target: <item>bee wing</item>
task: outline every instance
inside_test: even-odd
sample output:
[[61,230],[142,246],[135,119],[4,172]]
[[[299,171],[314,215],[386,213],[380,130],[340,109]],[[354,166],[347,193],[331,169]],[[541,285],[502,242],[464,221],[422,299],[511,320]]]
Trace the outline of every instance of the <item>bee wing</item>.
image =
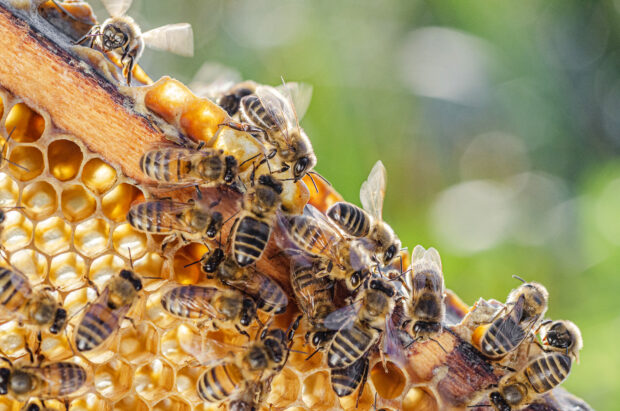
[[525,301],[525,296],[521,295],[511,310],[505,316],[501,317],[501,323],[498,328],[498,335],[502,335],[512,342],[516,342],[520,340],[524,337],[524,332],[519,325]]
[[192,26],[188,23],[180,23],[165,25],[142,33],[142,37],[146,45],[155,49],[171,52],[183,56],[190,57],[194,55],[193,34]]
[[288,96],[296,114],[296,121],[301,121],[305,114],[310,104],[314,87],[306,83],[293,82],[289,82],[276,87],[275,87],[284,97]]
[[119,17],[125,15],[132,3],[132,0],[102,0],[103,4],[110,16],[115,17]]
[[295,114],[292,108],[292,104],[273,87],[264,85],[261,85],[256,88],[255,93],[266,111],[272,120],[277,126],[280,131],[288,141],[288,129],[297,126]]
[[243,352],[244,347],[225,343],[214,338],[208,338],[208,335],[203,336],[199,339],[193,338],[183,342],[182,345],[183,350],[190,354],[197,361],[203,366],[210,366],[219,363],[223,363],[232,360],[232,355]]
[[[63,361],[61,362],[55,362],[40,366],[27,366],[23,367],[30,373],[35,374],[44,383],[42,384],[45,388],[45,391],[55,393],[59,396],[63,396],[78,390],[82,386],[75,386],[79,379],[70,377],[66,379],[58,378],[59,372],[49,372],[50,369],[58,368],[62,364],[67,364],[78,365],[67,361]],[[83,376],[85,377],[86,370],[83,370]]]
[[390,358],[390,360],[401,366],[406,365],[406,360],[404,355],[403,344],[407,337],[411,337],[407,333],[397,328],[392,319],[392,315],[388,315],[386,318],[386,326],[384,335],[383,346],[382,348],[384,353]]
[[329,329],[334,330],[339,330],[344,328],[348,329],[352,326],[362,306],[362,300],[358,300],[349,305],[343,307],[330,313],[324,320],[324,326]]
[[[277,282],[270,277],[252,268],[247,268],[248,275],[243,279],[235,281],[226,280],[230,285],[254,297],[259,307],[272,306],[286,306],[288,301],[282,288]],[[265,292],[267,288],[273,291],[268,294]],[[284,299],[279,299],[284,295]]]
[[367,180],[363,182],[360,191],[360,198],[363,208],[377,220],[382,220],[382,210],[386,187],[387,181],[387,175],[386,170],[382,162],[379,160],[373,167],[369,175]]
[[220,314],[212,304],[213,298],[221,291],[217,288],[213,287],[203,287],[191,285],[181,286],[172,287],[163,294],[173,293],[173,290],[184,289],[198,288],[202,289],[199,297],[191,296],[191,293],[185,293],[181,292],[180,295],[175,296],[175,304],[184,308],[190,312],[198,312],[206,314],[203,319],[214,318],[219,318]]
[[131,207],[130,212],[131,212],[133,208],[139,204],[149,203],[162,210],[160,213],[151,213],[144,218],[154,226],[157,226],[162,228],[166,228],[172,231],[192,232],[192,230],[183,223],[176,215],[194,207],[192,204],[167,200],[152,200],[143,203],[139,203]]
[[197,96],[204,97],[214,100],[224,94],[242,80],[241,75],[238,71],[230,67],[214,62],[205,62],[200,68],[189,85],[190,88]]

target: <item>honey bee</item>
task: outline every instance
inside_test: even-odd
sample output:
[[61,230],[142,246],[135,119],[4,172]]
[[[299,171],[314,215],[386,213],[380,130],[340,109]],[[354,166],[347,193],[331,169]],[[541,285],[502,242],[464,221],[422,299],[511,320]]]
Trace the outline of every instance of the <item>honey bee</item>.
[[270,277],[260,272],[249,267],[239,267],[231,256],[223,257],[223,252],[219,249],[215,249],[210,252],[205,254],[201,260],[202,264],[201,268],[208,278],[216,277],[224,284],[239,290],[248,295],[254,298],[257,308],[266,313],[280,314],[284,312],[288,304],[288,299],[282,287],[274,280]]
[[231,185],[238,176],[239,166],[234,156],[226,155],[224,151],[211,148],[201,148],[197,149],[181,147],[167,147],[148,151],[140,158],[140,168],[145,175],[156,181],[169,184],[194,184],[203,186]]
[[[514,277],[525,283],[509,294],[506,305],[484,333],[481,339],[481,351],[487,358],[495,360],[501,359],[518,348],[540,321],[547,309],[548,293],[545,287],[541,284],[533,282],[527,283],[519,277]],[[504,314],[508,306],[511,306],[511,310]]]
[[395,258],[399,257],[399,252],[401,248],[401,242],[390,226],[382,220],[382,211],[387,179],[387,174],[382,162],[378,161],[372,169],[367,180],[362,185],[360,191],[360,197],[363,209],[347,202],[338,202],[332,205],[327,211],[327,216],[342,229],[345,233],[354,237],[361,237],[371,240],[374,258],[383,265],[389,265]]
[[231,233],[232,239],[232,250],[235,262],[241,267],[245,267],[254,263],[260,258],[270,238],[278,207],[281,201],[280,196],[282,192],[282,184],[269,175],[259,175],[257,186],[244,196],[240,216],[236,219]]
[[49,288],[45,288],[38,290],[34,290],[25,275],[17,270],[0,267],[0,311],[12,316],[15,315],[20,324],[25,324],[33,327],[37,329],[39,333],[39,338],[42,329],[46,329],[53,334],[57,334],[63,330],[67,321],[67,312],[57,300],[52,295]]
[[86,380],[86,372],[80,365],[70,362],[57,362],[42,366],[15,366],[6,358],[2,358],[10,366],[0,368],[0,395],[8,395],[15,400],[25,402],[32,398],[38,398],[41,400],[65,398],[76,392],[82,388]]
[[104,346],[119,329],[122,321],[137,299],[139,291],[142,290],[142,281],[139,276],[130,270],[122,269],[120,273],[109,280],[105,288],[96,300],[86,306],[85,311],[76,328],[74,339],[75,345],[80,352],[90,351]]
[[549,321],[541,323],[540,333],[545,351],[553,351],[562,352],[566,355],[572,358],[575,362],[579,363],[579,352],[583,347],[583,341],[580,330],[573,322],[565,320]]
[[135,21],[125,14],[131,5],[132,0],[101,0],[111,17],[106,20],[101,24],[93,26],[89,32],[77,41],[77,45],[85,43],[91,48],[96,46],[104,52],[115,52],[121,55],[121,63],[126,71],[127,84],[131,85],[132,72],[134,64],[138,61],[142,54],[145,46],[156,49],[162,50],[189,57],[193,56],[193,34],[191,26],[187,23],[172,24],[159,27],[143,33]]
[[529,361],[525,367],[519,371],[513,374],[508,374],[501,379],[496,390],[490,393],[489,397],[494,408],[499,411],[510,411],[514,409],[520,409],[531,403],[540,395],[560,385],[569,375],[572,363],[571,358],[559,352],[545,353],[544,352]]
[[245,296],[237,290],[191,285],[175,287],[165,292],[161,298],[162,307],[171,314],[180,318],[193,320],[203,323],[211,323],[215,328],[219,328],[219,322],[231,324],[243,335],[249,336],[243,328],[247,328],[256,316],[256,305],[253,299]]
[[445,316],[444,299],[445,289],[440,256],[436,249],[432,248],[426,250],[421,245],[417,245],[412,252],[412,265],[408,275],[408,282],[410,283],[411,295],[409,299],[405,299],[404,315],[405,319],[402,324],[403,328],[407,329],[416,342],[431,339],[441,333]]
[[388,321],[394,307],[394,301],[395,291],[392,285],[380,278],[369,280],[368,287],[363,289],[353,303],[333,312],[326,317],[324,323],[327,328],[337,330],[327,352],[327,365],[333,369],[340,369],[349,367],[367,354],[372,347],[376,344],[391,321]]
[[298,248],[321,262],[320,266],[324,267],[323,271],[315,273],[319,276],[328,276],[334,280],[344,280],[347,288],[351,291],[356,290],[370,274],[370,258],[366,249],[355,240],[345,238],[333,224],[321,213],[311,205],[306,205],[303,214],[288,218],[282,217],[280,221],[291,242]]
[[285,365],[289,355],[293,337],[301,317],[298,317],[286,332],[280,328],[269,329],[265,328],[261,334],[259,340],[252,343],[245,349],[242,355],[235,355],[234,359],[222,362],[207,369],[200,377],[197,383],[197,394],[203,401],[214,403],[226,400],[235,394],[252,387],[252,384],[258,381],[263,381],[277,374]]
[[[350,395],[357,389],[364,386],[368,378],[369,362],[367,355],[365,355],[348,367],[330,370],[330,381],[334,391],[338,397],[342,397]],[[360,389],[357,400],[358,402],[361,395],[362,387]]]
[[202,201],[196,201],[192,199],[186,203],[178,202],[168,199],[161,199],[139,203],[132,206],[127,215],[128,222],[135,228],[140,231],[158,234],[168,234],[162,243],[162,250],[178,237],[185,243],[194,240],[202,241],[215,238],[223,225],[223,218],[221,213],[211,210],[215,203],[208,206]]

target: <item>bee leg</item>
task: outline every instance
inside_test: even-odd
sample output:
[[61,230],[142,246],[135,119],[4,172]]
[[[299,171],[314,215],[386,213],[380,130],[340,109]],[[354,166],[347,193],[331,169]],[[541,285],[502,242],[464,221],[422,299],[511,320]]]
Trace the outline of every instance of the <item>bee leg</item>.
[[162,241],[161,248],[161,252],[164,253],[167,246],[171,243],[176,240],[177,236],[176,233],[174,234],[169,235]]
[[127,69],[126,79],[127,77],[127,86],[131,86],[132,75],[132,71],[134,66],[134,58],[133,56],[129,54],[129,47],[127,46],[125,50],[121,59],[121,64],[127,57],[129,60],[128,64],[125,68]]
[[133,318],[126,316],[125,315],[124,319],[128,320],[132,325],[135,331],[136,330],[137,332],[137,327],[135,323],[135,320]]
[[69,401],[66,397],[63,401],[65,406],[65,411],[69,411]]
[[86,277],[86,281],[88,285],[94,289],[97,295],[98,298],[100,295],[99,291],[96,285],[90,278]]
[[243,330],[237,325],[235,325],[235,327],[240,334],[245,336],[249,339],[247,340],[251,340],[251,338],[249,334],[244,330]]
[[[97,35],[99,35],[100,26],[98,25],[94,25],[86,34],[76,41],[73,43],[76,45],[80,45],[85,42],[88,41],[88,47],[92,48],[93,46],[94,40]],[[57,5],[56,1],[54,1],[54,4]]]
[[359,401],[363,392],[365,385],[367,381],[369,369],[369,361],[367,357],[365,357],[364,360],[365,365],[364,366],[364,370],[362,380],[361,380],[356,401],[356,408],[358,407],[359,403]]

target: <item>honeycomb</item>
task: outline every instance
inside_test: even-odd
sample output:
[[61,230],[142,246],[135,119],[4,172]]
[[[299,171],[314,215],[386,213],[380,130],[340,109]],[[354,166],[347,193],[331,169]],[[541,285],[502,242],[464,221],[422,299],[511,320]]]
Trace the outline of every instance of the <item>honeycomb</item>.
[[[205,281],[197,265],[187,266],[201,257],[207,249],[201,243],[173,247],[165,256],[160,253],[161,237],[136,231],[124,220],[131,204],[150,197],[154,187],[136,180],[137,159],[144,147],[134,152],[128,149],[126,164],[114,163],[101,153],[112,156],[94,143],[61,131],[57,119],[26,99],[0,88],[0,143],[6,143],[0,168],[0,207],[7,212],[0,240],[9,263],[24,273],[33,285],[51,287],[69,313],[68,332],[54,335],[43,331],[41,352],[48,361],[73,361],[85,367],[88,376],[84,392],[69,399],[69,410],[219,410],[227,407],[200,401],[196,393],[196,383],[205,368],[201,363],[202,356],[219,350],[220,342],[241,348],[248,340],[231,329],[205,330],[171,316],[161,307],[160,297],[173,284],[193,284]],[[371,355],[368,381],[359,394],[338,398],[331,387],[329,371],[322,352],[307,360],[308,348],[304,342],[305,326],[303,322],[294,339],[288,363],[274,378],[262,409],[312,410],[351,410],[355,409],[410,410],[464,409],[445,399],[444,386],[459,384],[446,378],[447,368],[431,366],[446,362],[445,353],[428,343],[420,344],[409,355],[421,365],[414,369],[408,364],[389,358],[384,366],[378,355]],[[177,130],[197,140],[210,140],[221,120],[221,110],[208,100],[198,99],[182,84],[170,79],[162,79],[151,86],[121,90],[135,102],[133,109],[165,131]],[[102,349],[86,353],[74,353],[69,342],[82,310],[118,271],[131,266],[146,280],[144,290],[111,342]],[[312,184],[306,179],[302,182],[286,184],[284,204],[292,212],[299,212],[308,201],[322,210],[342,198],[321,180],[316,180],[319,193],[308,191]],[[36,347],[36,332],[19,326],[15,320],[0,319],[0,351],[13,361],[26,358],[27,347]],[[237,157],[248,158],[256,152],[255,141],[229,129],[216,143],[223,147],[235,144]],[[285,260],[262,258],[257,268],[270,273],[288,290],[288,264]],[[449,292],[447,315],[454,325],[470,310],[453,294]],[[457,339],[448,331],[439,337],[442,349],[451,354],[460,353]],[[275,317],[273,325],[286,328],[299,313],[292,302],[286,313]],[[496,379],[472,353],[468,365],[480,370],[478,384]],[[0,410],[20,410],[23,405],[5,395],[0,397]],[[61,401],[45,401],[50,409],[65,409]],[[275,245],[271,244],[265,254],[272,257]],[[225,200],[220,207],[231,215]],[[257,334],[255,327],[250,329],[250,335]]]

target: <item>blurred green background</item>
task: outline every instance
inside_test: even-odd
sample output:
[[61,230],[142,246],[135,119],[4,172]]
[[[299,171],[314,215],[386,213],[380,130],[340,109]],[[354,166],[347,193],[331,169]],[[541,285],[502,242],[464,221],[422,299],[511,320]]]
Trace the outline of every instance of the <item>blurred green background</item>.
[[[146,50],[141,65],[156,79],[166,73],[188,83],[205,60],[238,68],[244,78],[277,85],[281,77],[314,85],[313,100],[302,124],[310,136],[319,159],[317,168],[348,199],[358,203],[359,186],[379,158],[388,168],[389,180],[384,216],[411,251],[416,244],[436,247],[442,255],[446,284],[471,305],[478,297],[503,299],[518,284],[510,275],[541,282],[550,290],[549,317],[574,320],[583,332],[585,347],[565,386],[600,410],[620,409],[620,218],[620,1],[533,0],[529,1],[447,0],[438,1],[406,0],[238,0],[135,0],[130,12],[145,29],[186,20],[194,25],[196,57],[188,59]],[[107,16],[98,2],[95,8],[100,19]]]

